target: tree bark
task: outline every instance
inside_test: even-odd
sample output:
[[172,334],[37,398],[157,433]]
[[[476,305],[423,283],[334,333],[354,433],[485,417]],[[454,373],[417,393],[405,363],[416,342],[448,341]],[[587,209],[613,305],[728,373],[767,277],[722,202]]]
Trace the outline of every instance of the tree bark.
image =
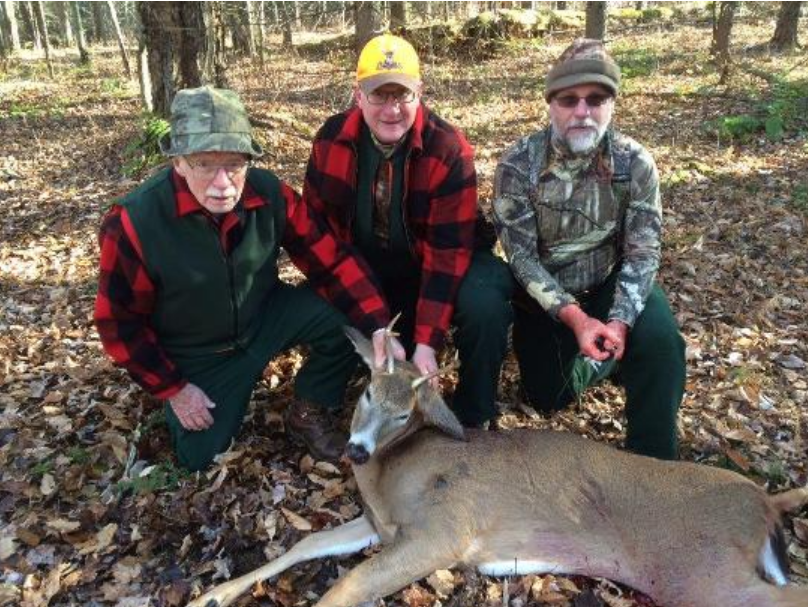
[[603,40],[606,32],[606,10],[607,6],[606,2],[586,1],[586,18],[585,37],[593,39]]
[[36,19],[35,15],[36,11],[31,1],[28,1],[20,3],[21,14],[24,25],[30,34],[31,39],[33,43],[34,50],[38,51],[42,50],[42,43],[40,31],[36,23]]
[[254,3],[254,8],[253,13],[255,18],[254,21],[254,28],[256,35],[256,48],[261,69],[265,68],[265,45],[264,24],[265,18],[264,11],[265,7],[264,0],[259,0]]
[[130,63],[128,54],[116,11],[115,4],[112,0],[107,0],[107,4],[109,8],[110,14],[114,28],[125,71],[128,78],[132,78]]
[[167,118],[170,113],[170,105],[177,90],[184,88],[197,87],[203,83],[198,63],[205,37],[205,31],[201,2],[155,2],[141,1],[136,4],[142,24],[151,89],[150,93],[153,112]]
[[783,1],[780,6],[775,31],[770,43],[773,49],[781,52],[790,51],[799,46],[798,41],[798,27],[802,2],[798,1]]
[[390,29],[397,32],[406,30],[407,24],[407,5],[405,1],[397,0],[390,2]]
[[555,1],[555,6],[556,10],[566,10],[567,6],[566,7],[567,3],[566,1],[557,1],[556,3]]
[[355,17],[355,47],[358,54],[364,48],[365,44],[381,30],[381,20],[378,2],[374,1],[354,1]]
[[43,46],[49,75],[52,79],[55,75],[51,54],[51,48],[48,33],[43,0],[36,1],[35,12],[35,16],[36,24],[40,32],[41,38],[43,42]]
[[280,2],[281,6],[283,23],[283,46],[292,49],[293,45],[292,15],[288,7],[288,2]]
[[75,44],[75,40],[70,15],[70,6],[68,2],[59,2],[54,4],[58,14],[58,18],[61,22],[63,26],[62,32],[63,42],[62,46],[66,47],[70,47]]
[[80,57],[80,65],[86,65],[90,63],[90,56],[86,46],[85,34],[78,2],[71,2],[69,3],[74,23],[75,33],[75,38]]
[[92,39],[98,43],[104,43],[107,39],[107,34],[104,19],[104,8],[103,3],[97,2],[90,2],[93,20],[93,34]]
[[21,46],[20,40],[19,29],[15,11],[15,2],[12,0],[4,0],[5,15],[10,46],[12,50],[20,50]]
[[[729,75],[731,63],[730,46],[731,31],[733,26],[734,18],[738,3],[729,1],[723,1],[715,4],[717,4],[718,16],[714,17],[713,36],[711,44],[710,52],[716,59],[720,74],[719,84],[725,84]],[[716,5],[714,5],[714,12],[716,9]]]

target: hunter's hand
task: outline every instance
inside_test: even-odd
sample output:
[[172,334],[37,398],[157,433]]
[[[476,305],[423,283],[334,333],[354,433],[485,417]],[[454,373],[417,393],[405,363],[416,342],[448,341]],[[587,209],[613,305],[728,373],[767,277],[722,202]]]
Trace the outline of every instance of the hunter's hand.
[[[429,345],[419,343],[416,346],[412,359],[413,364],[418,368],[423,376],[438,370],[435,350]],[[430,385],[435,389],[439,389],[439,380],[436,375],[429,380]]]
[[374,353],[374,364],[377,369],[384,368],[387,357],[387,343],[389,339],[391,347],[394,360],[406,360],[406,353],[404,347],[396,337],[390,334],[387,329],[383,328],[376,331],[372,334],[372,341]]
[[200,431],[213,426],[214,420],[209,410],[215,408],[215,405],[200,388],[193,384],[189,383],[169,400],[171,407],[183,428],[190,431]]
[[559,319],[574,332],[581,354],[596,361],[605,361],[617,356],[618,351],[623,355],[624,341],[624,335],[615,327],[604,324],[599,320],[588,315],[578,306],[573,304],[565,306],[559,313]]

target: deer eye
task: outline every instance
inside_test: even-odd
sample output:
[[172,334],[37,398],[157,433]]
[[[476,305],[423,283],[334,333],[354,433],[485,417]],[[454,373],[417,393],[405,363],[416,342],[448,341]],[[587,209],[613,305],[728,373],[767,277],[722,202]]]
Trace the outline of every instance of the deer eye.
[[398,421],[405,421],[410,417],[410,413],[409,412],[405,412],[394,417]]

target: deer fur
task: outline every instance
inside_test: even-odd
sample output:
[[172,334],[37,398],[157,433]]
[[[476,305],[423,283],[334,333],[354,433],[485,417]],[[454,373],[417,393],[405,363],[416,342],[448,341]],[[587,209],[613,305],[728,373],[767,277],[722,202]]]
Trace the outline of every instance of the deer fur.
[[808,487],[770,497],[750,480],[729,471],[686,462],[666,462],[628,453],[568,433],[526,430],[491,432],[464,430],[430,383],[417,381],[419,374],[413,364],[397,362],[393,373],[374,369],[372,347],[360,333],[349,329],[348,335],[371,370],[371,379],[354,412],[348,453],[365,507],[362,517],[334,529],[311,534],[279,558],[238,579],[222,584],[191,603],[192,607],[225,607],[259,581],[275,576],[296,563],[319,557],[354,553],[381,541],[383,549],[344,575],[314,607],[352,607],[395,592],[437,570],[465,565],[491,575],[519,575],[531,573],[571,574],[607,578],[634,587],[665,607],[808,607],[808,587],[788,586],[788,569],[780,515],[808,504]]

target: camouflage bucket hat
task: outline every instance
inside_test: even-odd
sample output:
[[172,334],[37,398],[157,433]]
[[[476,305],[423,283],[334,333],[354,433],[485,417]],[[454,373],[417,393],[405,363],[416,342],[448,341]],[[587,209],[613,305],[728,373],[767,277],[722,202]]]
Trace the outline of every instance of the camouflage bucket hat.
[[200,88],[179,90],[171,105],[170,131],[160,139],[160,148],[165,155],[170,157],[203,152],[234,152],[249,155],[255,158],[263,155],[262,147],[252,138],[251,128],[246,111],[237,94],[230,90],[205,86]]
[[553,95],[564,89],[583,84],[600,84],[610,91],[613,96],[617,96],[620,80],[620,69],[609,54],[600,40],[582,38],[578,38],[563,51],[545,79],[544,97],[549,102]]

